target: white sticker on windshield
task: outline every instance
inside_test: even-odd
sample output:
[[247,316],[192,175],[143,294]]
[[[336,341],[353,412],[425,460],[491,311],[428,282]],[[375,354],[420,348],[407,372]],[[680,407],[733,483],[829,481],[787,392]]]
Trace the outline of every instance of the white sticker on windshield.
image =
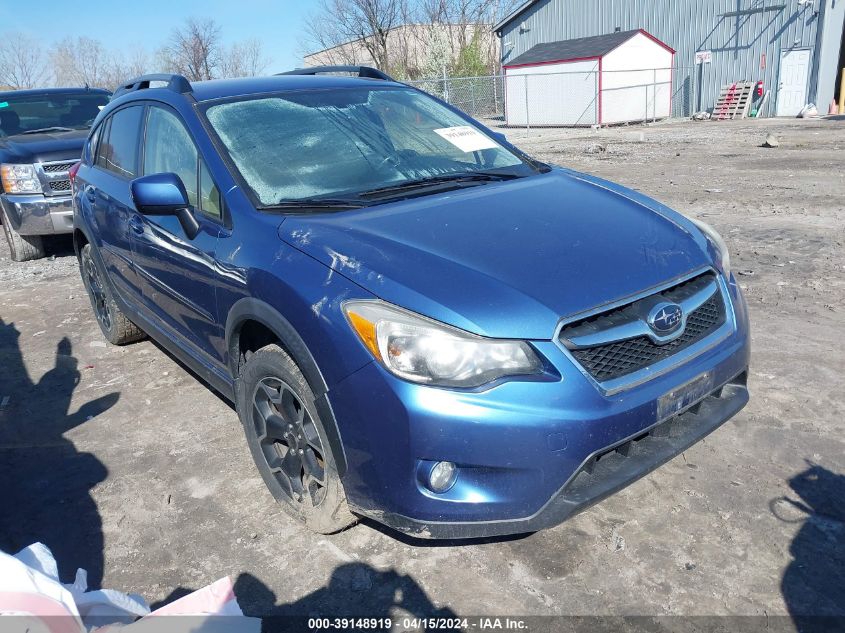
[[437,134],[464,152],[472,152],[485,149],[489,149],[498,147],[497,143],[474,128],[470,126],[459,126],[455,127],[443,128],[432,130]]

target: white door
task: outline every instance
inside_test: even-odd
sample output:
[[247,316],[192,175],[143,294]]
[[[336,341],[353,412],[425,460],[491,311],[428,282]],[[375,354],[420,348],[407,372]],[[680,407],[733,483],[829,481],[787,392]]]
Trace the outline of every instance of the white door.
[[790,50],[781,54],[777,100],[776,116],[783,116],[796,117],[806,103],[808,80],[811,54],[809,50]]

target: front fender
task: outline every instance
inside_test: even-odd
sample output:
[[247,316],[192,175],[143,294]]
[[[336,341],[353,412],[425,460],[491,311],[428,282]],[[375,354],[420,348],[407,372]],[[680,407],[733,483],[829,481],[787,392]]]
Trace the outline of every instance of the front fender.
[[239,357],[239,336],[242,325],[250,320],[260,323],[275,334],[284,348],[301,370],[315,395],[315,405],[325,428],[336,463],[339,476],[343,476],[347,469],[347,462],[336,419],[327,395],[328,389],[326,381],[307,345],[289,321],[270,305],[254,297],[245,297],[236,302],[232,307],[227,318],[225,337],[228,354],[229,368],[235,382],[234,392],[238,393],[240,382],[238,367]]

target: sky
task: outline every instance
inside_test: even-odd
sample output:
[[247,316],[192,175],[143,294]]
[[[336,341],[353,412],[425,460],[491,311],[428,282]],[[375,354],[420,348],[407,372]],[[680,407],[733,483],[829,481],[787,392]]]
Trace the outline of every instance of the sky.
[[[20,4],[19,0],[0,0],[0,31],[21,31],[43,40],[47,46],[66,37],[81,35],[99,39],[109,51],[140,45],[151,54],[163,44],[173,28],[189,17],[211,17],[221,26],[221,36],[227,46],[238,40],[254,37],[262,42],[265,56],[271,60],[265,72],[271,73],[288,70],[302,65],[301,38],[306,17],[317,8],[317,0],[86,0],[77,3],[64,0]],[[67,10],[59,11],[57,5],[63,5]]]

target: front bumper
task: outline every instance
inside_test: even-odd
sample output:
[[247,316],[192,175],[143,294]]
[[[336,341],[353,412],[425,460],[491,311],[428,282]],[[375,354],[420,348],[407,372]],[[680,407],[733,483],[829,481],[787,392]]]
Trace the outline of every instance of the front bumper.
[[73,210],[71,196],[44,196],[40,194],[23,195],[1,194],[0,200],[6,216],[17,233],[23,235],[39,235],[72,233],[73,229]]
[[[522,533],[553,526],[642,477],[706,436],[742,409],[748,400],[746,380],[750,354],[746,305],[734,281],[727,285],[736,325],[731,334],[700,354],[648,380],[616,393],[605,393],[590,380],[554,342],[531,342],[561,376],[554,380],[505,382],[487,390],[472,392],[427,387],[401,381],[373,362],[331,388],[327,394],[336,415],[348,467],[342,481],[352,510],[418,538],[467,538]],[[661,396],[707,371],[712,374],[714,389],[691,410],[658,424],[657,403]],[[458,480],[450,490],[438,495],[427,489],[420,477],[423,464],[448,460],[458,465]]]
[[708,435],[741,410],[750,399],[746,384],[746,372],[716,390],[688,411],[651,427],[589,456],[556,494],[535,514],[522,518],[496,521],[456,522],[424,521],[389,512],[376,515],[378,519],[391,527],[407,534],[422,538],[451,539],[486,537],[532,532],[555,526],[620,490],[656,469]]

